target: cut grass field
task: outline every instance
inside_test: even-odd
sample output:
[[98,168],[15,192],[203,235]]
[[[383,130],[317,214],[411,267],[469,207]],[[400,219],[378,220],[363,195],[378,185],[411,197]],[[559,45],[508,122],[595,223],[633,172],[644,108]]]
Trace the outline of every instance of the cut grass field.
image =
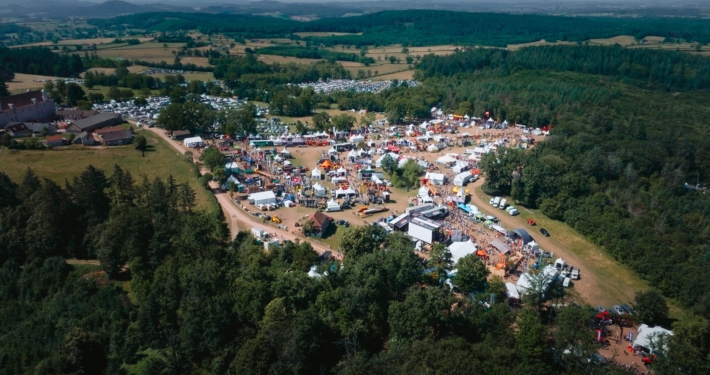
[[[539,228],[546,228],[551,234],[547,239],[557,246],[568,250],[580,259],[588,270],[593,273],[595,277],[602,281],[600,285],[600,299],[594,303],[608,307],[615,304],[632,302],[633,295],[637,291],[647,290],[651,288],[647,281],[643,280],[630,269],[614,259],[602,249],[594,244],[565,223],[550,219],[536,209],[531,209],[518,206],[520,215],[513,217],[519,227],[528,229],[534,235]],[[681,317],[685,312],[670,301],[669,305],[670,311],[670,317],[676,319]],[[491,197],[483,192],[480,188],[476,188],[472,191],[486,203]],[[485,212],[490,212],[500,216],[506,214],[489,207],[478,207]],[[526,219],[533,219],[536,223],[536,227],[531,227],[526,224]]]
[[576,43],[564,41],[550,42],[545,41],[547,40],[542,39],[542,40],[534,42],[525,43],[517,44],[510,44],[505,47],[509,50],[517,50],[521,48],[534,46],[551,45],[573,45]]
[[66,79],[61,77],[35,75],[16,73],[14,78],[12,82],[7,82],[8,88],[12,93],[16,93],[23,92],[29,89],[40,89],[44,87],[45,82],[36,82],[36,80],[51,80]]
[[69,146],[51,150],[10,150],[6,148],[1,148],[0,157],[0,170],[6,173],[15,181],[19,183],[27,168],[31,168],[41,177],[50,179],[63,186],[65,180],[71,180],[83,171],[90,165],[103,170],[110,176],[115,164],[132,173],[137,183],[141,183],[143,174],[152,180],[156,177],[164,179],[171,174],[178,183],[188,183],[195,192],[198,207],[210,210],[208,196],[209,192],[200,185],[191,168],[184,160],[183,156],[178,154],[163,141],[150,132],[141,130],[137,134],[146,136],[151,149],[142,157],[140,152],[131,145],[110,147],[101,147]]

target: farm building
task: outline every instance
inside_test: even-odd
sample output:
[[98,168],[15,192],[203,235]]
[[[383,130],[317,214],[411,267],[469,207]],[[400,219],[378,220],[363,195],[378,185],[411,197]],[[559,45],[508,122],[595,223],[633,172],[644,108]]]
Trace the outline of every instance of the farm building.
[[48,97],[44,91],[30,91],[1,98],[0,100],[0,129],[5,129],[10,122],[23,122],[47,120],[54,120],[56,109],[53,100]]
[[72,142],[73,144],[90,145],[94,145],[95,141],[93,136],[91,133],[85,132],[81,132],[83,133],[78,134]]
[[190,137],[192,135],[190,131],[188,130],[178,130],[172,132],[172,136],[171,138],[175,140],[183,140]]
[[54,135],[50,136],[45,137],[45,143],[49,146],[58,147],[56,146],[61,146],[64,144],[64,140],[62,136],[60,135]]
[[123,120],[119,114],[111,113],[98,113],[100,114],[76,121],[66,129],[69,131],[76,133],[80,133],[86,131],[92,131],[106,127],[120,124]]
[[276,197],[273,191],[266,191],[262,192],[254,193],[248,196],[248,200],[255,206],[261,205],[274,204],[276,203]]
[[11,136],[16,137],[20,137],[24,136],[29,135],[31,134],[31,130],[23,123],[22,122],[18,123],[9,123],[5,129],[5,132]]
[[204,142],[201,137],[197,136],[198,137],[193,137],[184,139],[184,143],[186,147],[193,148],[202,147],[204,146]]
[[313,222],[314,228],[317,236],[322,237],[330,224],[332,220],[331,218],[319,211],[315,211],[310,215],[308,219]]
[[128,130],[122,128],[119,130],[117,129],[113,131],[99,133],[98,135],[104,145],[111,146],[129,144],[133,141],[133,134]]
[[96,115],[101,112],[94,110],[61,110],[56,112],[56,119],[60,121],[77,121],[91,117]]

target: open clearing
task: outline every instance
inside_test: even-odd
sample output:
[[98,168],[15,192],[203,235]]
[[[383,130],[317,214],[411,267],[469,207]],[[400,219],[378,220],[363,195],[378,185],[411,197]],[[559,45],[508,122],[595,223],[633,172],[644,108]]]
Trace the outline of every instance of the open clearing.
[[13,81],[7,83],[8,89],[12,92],[24,91],[28,89],[38,89],[43,88],[45,82],[35,82],[35,80],[52,80],[65,79],[67,78],[48,76],[35,75],[16,73]]
[[521,48],[534,46],[551,45],[573,45],[577,43],[575,43],[566,41],[548,42],[543,39],[538,41],[526,43],[516,44],[510,44],[505,47],[509,50],[516,50]]
[[414,70],[404,70],[406,71],[397,72],[388,74],[380,75],[373,77],[373,80],[395,80],[393,79],[402,80],[409,80],[413,79],[414,74]]
[[191,168],[184,160],[183,156],[179,155],[162,140],[148,131],[139,131],[135,134],[146,136],[152,149],[146,152],[146,156],[142,158],[140,152],[134,149],[132,145],[101,148],[97,147],[71,146],[50,150],[11,150],[4,148],[0,154],[0,170],[9,175],[14,181],[19,182],[29,166],[41,177],[48,178],[61,185],[79,175],[89,165],[104,170],[107,175],[111,174],[115,163],[131,172],[137,183],[141,182],[143,174],[151,180],[156,177],[165,178],[172,174],[178,183],[188,182],[195,191],[197,203],[199,207],[206,207],[208,203],[208,192],[200,185]]
[[610,45],[617,44],[621,45],[626,46],[632,45],[637,43],[635,38],[633,36],[625,35],[622,35],[603,39],[593,39],[589,40],[589,44]]
[[294,34],[297,35],[301,37],[325,37],[334,36],[355,35],[362,35],[362,33],[354,33],[334,32],[299,32]]

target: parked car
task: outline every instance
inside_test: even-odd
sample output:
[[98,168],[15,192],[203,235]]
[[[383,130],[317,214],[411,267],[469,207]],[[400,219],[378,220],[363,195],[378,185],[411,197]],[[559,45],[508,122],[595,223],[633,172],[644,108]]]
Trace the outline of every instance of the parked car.
[[347,227],[349,227],[349,222],[346,220],[338,220],[334,223],[337,225],[341,225]]
[[574,268],[571,273],[571,275],[570,277],[574,280],[578,280],[579,278],[579,268]]
[[548,231],[544,228],[540,228],[540,233],[547,237],[551,236],[550,235]]
[[622,304],[621,306],[624,311],[628,314],[633,314],[633,310],[630,306],[626,304]]
[[597,311],[602,312],[607,311],[607,309],[605,307],[601,306],[597,306]]
[[386,186],[391,187],[393,186],[391,182],[387,179],[382,179],[382,181]]
[[544,251],[542,254],[543,257],[548,258],[552,258],[553,256],[553,252]]
[[494,222],[498,222],[498,221],[497,217],[496,217],[492,215],[486,215],[485,218],[487,220],[489,220]]
[[624,315],[626,313],[623,308],[619,305],[614,305],[613,307],[613,311],[618,315]]

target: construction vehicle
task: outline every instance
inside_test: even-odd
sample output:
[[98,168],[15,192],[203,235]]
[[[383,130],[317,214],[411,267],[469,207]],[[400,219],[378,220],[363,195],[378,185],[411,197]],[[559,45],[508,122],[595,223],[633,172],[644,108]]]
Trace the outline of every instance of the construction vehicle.
[[272,216],[271,219],[272,222],[275,223],[279,224],[282,223],[282,220],[276,216]]

